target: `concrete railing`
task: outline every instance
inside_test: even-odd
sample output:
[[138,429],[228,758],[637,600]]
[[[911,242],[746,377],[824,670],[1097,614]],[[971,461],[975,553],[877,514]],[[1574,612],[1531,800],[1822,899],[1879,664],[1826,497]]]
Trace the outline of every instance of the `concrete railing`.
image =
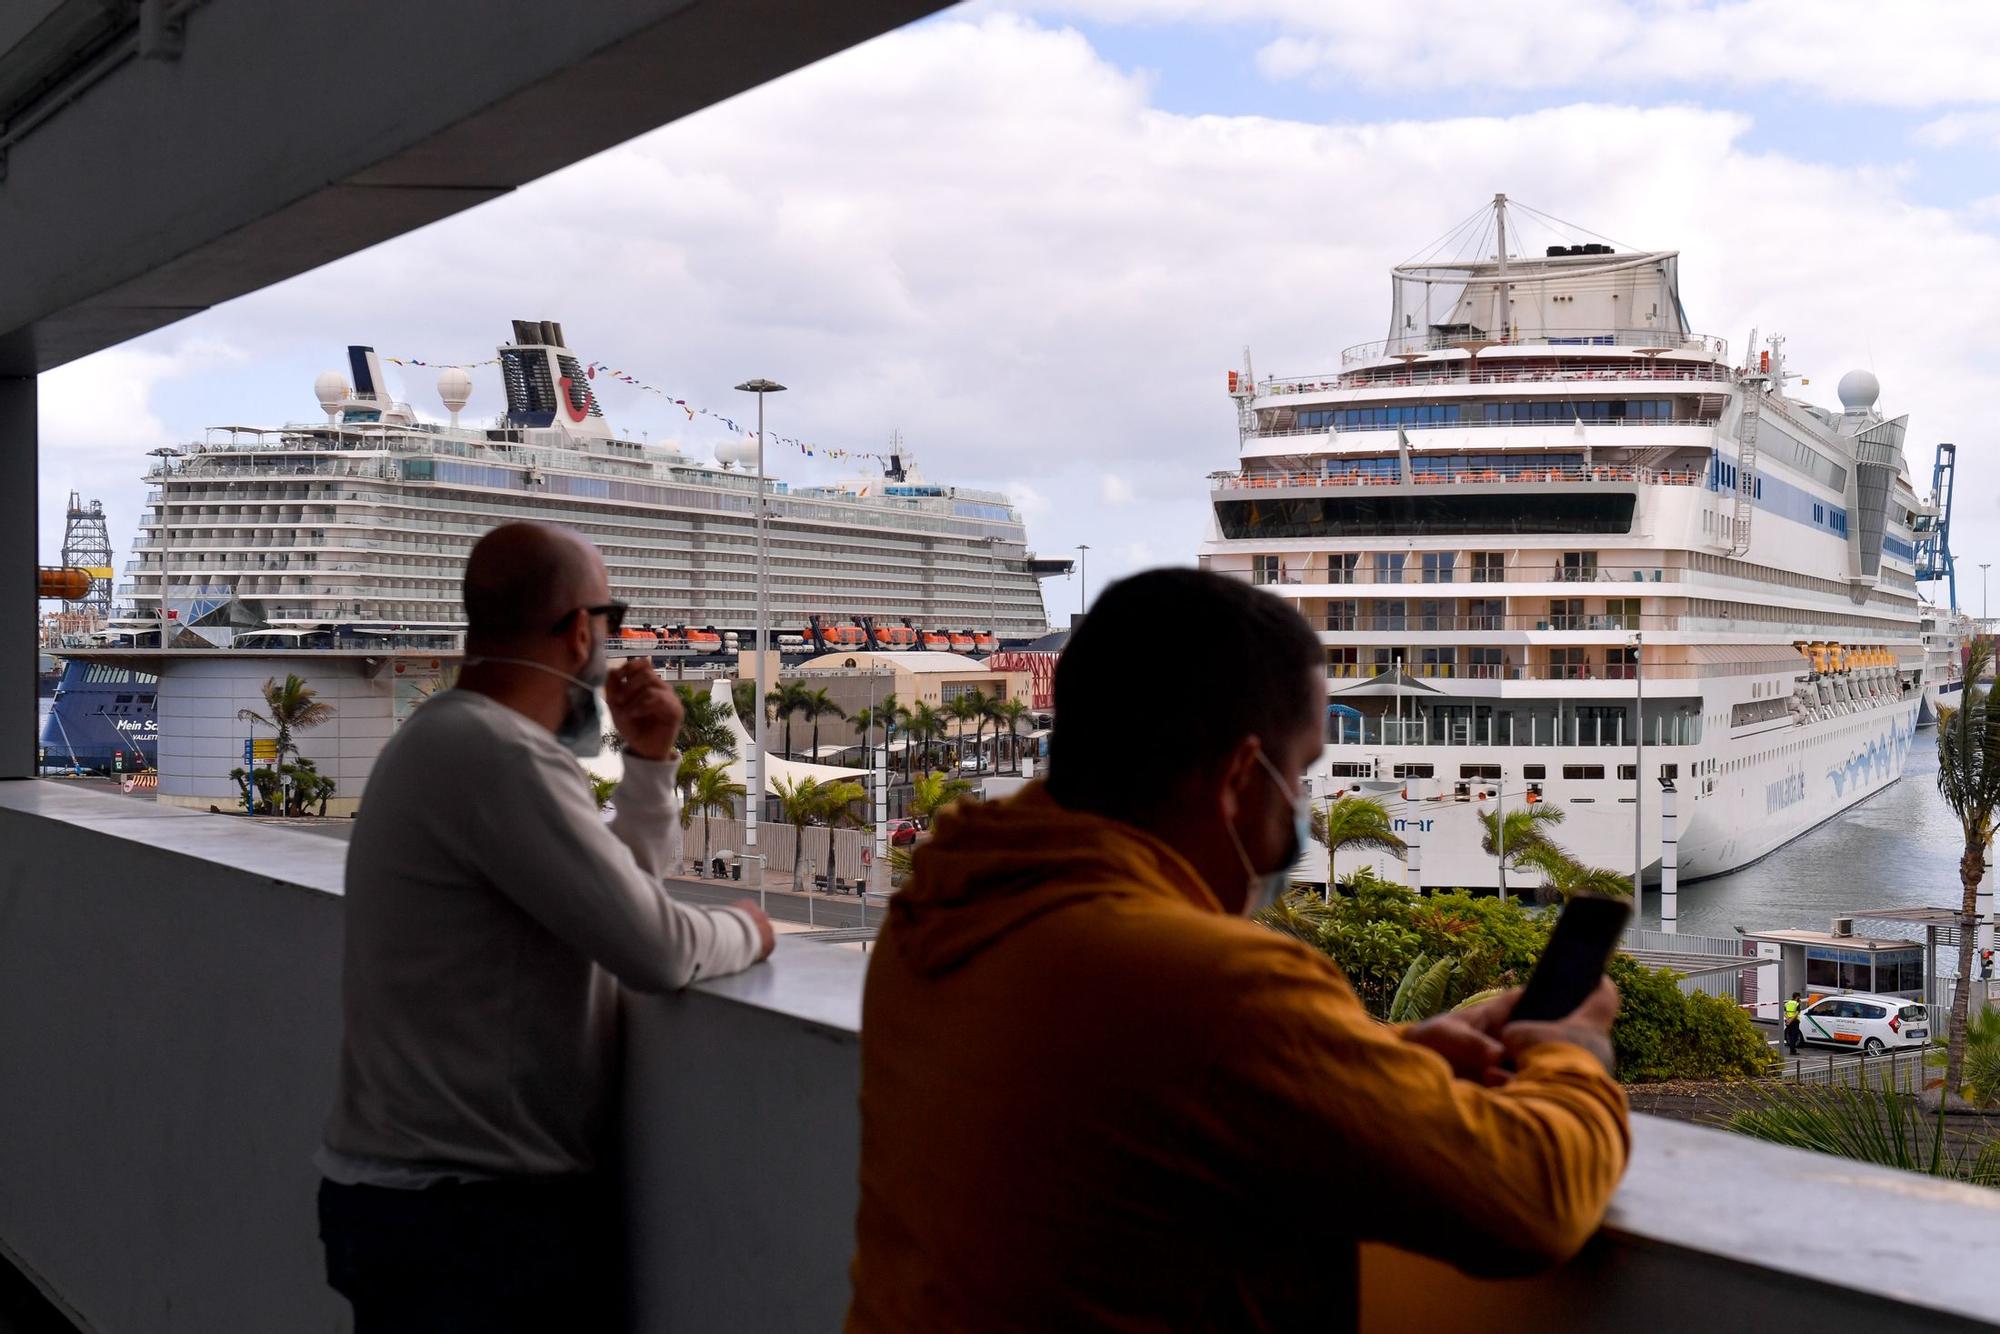
[[[0,784],[0,1173],[0,1249],[88,1330],[104,1334],[346,1330],[346,1307],[322,1286],[310,1160],[331,1097],[337,1044],[341,845],[333,840],[32,781]],[[1867,1327],[1871,1332],[1996,1328],[1982,1270],[2000,1215],[2000,1195],[1639,1117],[1634,1161],[1605,1229],[1575,1264],[1541,1279],[1483,1282],[1413,1256],[1372,1248],[1364,1257],[1364,1327],[1369,1330],[1752,1330]],[[772,964],[674,996],[630,999],[624,1140],[639,1329],[821,1331],[837,1328],[844,1308],[856,1186],[860,954],[783,939]],[[1355,1206],[1329,1198],[1329,1217]]]

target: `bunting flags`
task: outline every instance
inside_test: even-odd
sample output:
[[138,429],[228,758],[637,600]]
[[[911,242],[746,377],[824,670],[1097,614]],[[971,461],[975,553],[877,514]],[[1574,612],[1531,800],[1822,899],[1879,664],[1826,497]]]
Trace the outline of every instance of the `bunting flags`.
[[[667,390],[643,381],[627,372],[600,361],[593,361],[584,367],[585,377],[593,382],[602,376],[664,399],[683,410],[691,421],[698,415],[710,418],[736,434],[747,434],[749,430],[728,416],[697,404],[693,404]],[[766,432],[765,442],[797,450],[804,457],[821,457],[841,461],[867,461],[882,466],[888,466],[889,456],[879,453],[824,446],[801,439]],[[499,357],[472,362],[438,362],[409,357],[382,357],[393,365],[443,369],[451,366],[466,369],[499,364]]]

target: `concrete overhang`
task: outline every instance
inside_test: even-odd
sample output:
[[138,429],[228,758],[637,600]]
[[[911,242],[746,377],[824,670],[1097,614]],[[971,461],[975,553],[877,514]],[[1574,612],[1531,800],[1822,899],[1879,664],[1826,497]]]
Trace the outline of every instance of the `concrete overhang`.
[[587,5],[460,0],[341,0],[29,0],[0,21],[0,255],[0,376],[31,376],[468,208],[583,158],[943,7],[939,0],[599,0]]

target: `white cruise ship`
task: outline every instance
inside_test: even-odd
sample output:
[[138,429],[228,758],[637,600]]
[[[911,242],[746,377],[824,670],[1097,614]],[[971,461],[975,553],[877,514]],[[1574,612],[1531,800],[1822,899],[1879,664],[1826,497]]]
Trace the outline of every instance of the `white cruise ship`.
[[1389,338],[1346,350],[1338,373],[1262,380],[1231,372],[1241,437],[1237,468],[1212,475],[1213,527],[1202,561],[1288,598],[1322,634],[1327,672],[1326,749],[1309,776],[1316,797],[1356,791],[1386,796],[1407,835],[1416,821],[1422,885],[1496,887],[1496,858],[1481,851],[1478,812],[1535,798],[1564,809],[1554,838],[1585,864],[1658,877],[1662,778],[1677,788],[1680,876],[1695,879],[1746,865],[1900,777],[1911,745],[1930,656],[1913,570],[1913,530],[1932,510],[1912,489],[1902,453],[1906,419],[1880,415],[1874,375],[1848,373],[1833,411],[1790,394],[1780,337],[1732,357],[1724,341],[1690,329],[1678,293],[1676,252],[1621,253],[1606,244],[1555,245],[1534,258],[1507,254],[1508,204],[1498,196],[1492,219],[1500,241],[1490,257],[1396,267]]
[[[507,409],[491,428],[458,425],[472,385],[463,369],[445,368],[437,386],[450,423],[426,422],[389,394],[374,350],[349,348],[351,377],[328,371],[315,386],[326,421],[270,428],[213,427],[204,441],[160,453],[113,634],[127,643],[156,644],[164,621],[174,641],[243,647],[456,649],[463,635],[459,582],[470,546],[493,525],[518,518],[562,522],[593,539],[605,556],[615,597],[630,603],[622,648],[665,654],[723,653],[751,646],[755,593],[754,443],[725,442],[717,465],[613,434],[592,391],[590,378],[553,321],[514,321],[514,341],[498,348]],[[873,647],[981,652],[1048,631],[1039,577],[1067,570],[1069,562],[1030,555],[1022,519],[1005,495],[923,482],[895,455],[881,474],[826,486],[794,487],[767,478],[776,449],[766,448],[771,623],[779,649],[801,652]]]

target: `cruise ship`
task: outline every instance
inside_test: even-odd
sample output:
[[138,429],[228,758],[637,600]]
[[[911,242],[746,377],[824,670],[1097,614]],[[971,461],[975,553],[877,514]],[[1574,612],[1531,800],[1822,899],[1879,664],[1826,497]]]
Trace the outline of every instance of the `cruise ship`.
[[[270,428],[216,426],[202,442],[160,451],[110,639],[131,645],[184,644],[198,647],[456,649],[462,640],[461,569],[473,542],[493,525],[522,518],[560,522],[592,538],[606,559],[614,595],[629,604],[622,649],[668,656],[724,654],[752,646],[756,580],[754,441],[726,440],[715,463],[614,433],[593,390],[593,376],[552,321],[514,321],[512,341],[498,348],[506,411],[489,427],[459,425],[472,385],[464,369],[444,368],[437,387],[448,421],[425,420],[387,391],[379,356],[369,347],[350,347],[347,373],[325,372],[314,386],[325,420]],[[766,451],[770,618],[779,650],[803,653],[865,647],[983,652],[1048,631],[1039,578],[1068,569],[1068,561],[1032,557],[1021,516],[1005,495],[925,482],[898,453],[875,475],[811,487],[770,480]]]
[[1500,238],[1479,256],[1395,267],[1388,338],[1345,350],[1337,373],[1257,380],[1249,364],[1228,378],[1240,430],[1237,467],[1211,476],[1212,526],[1202,562],[1289,599],[1321,634],[1327,662],[1326,747],[1307,778],[1316,799],[1360,792],[1386,798],[1407,838],[1421,842],[1417,884],[1485,888],[1501,884],[1496,858],[1482,851],[1480,813],[1536,800],[1562,808],[1554,839],[1583,864],[1658,878],[1663,783],[1677,791],[1679,876],[1708,877],[1751,863],[1901,776],[1927,688],[1941,688],[1913,568],[1915,530],[1933,511],[1913,490],[1902,452],[1907,419],[1882,415],[1874,375],[1850,371],[1831,410],[1793,394],[1781,337],[1752,341],[1743,355],[1689,325],[1679,294],[1677,252],[1628,252],[1600,242],[1552,245],[1536,256],[1508,253],[1509,202],[1496,196],[1484,235]]

